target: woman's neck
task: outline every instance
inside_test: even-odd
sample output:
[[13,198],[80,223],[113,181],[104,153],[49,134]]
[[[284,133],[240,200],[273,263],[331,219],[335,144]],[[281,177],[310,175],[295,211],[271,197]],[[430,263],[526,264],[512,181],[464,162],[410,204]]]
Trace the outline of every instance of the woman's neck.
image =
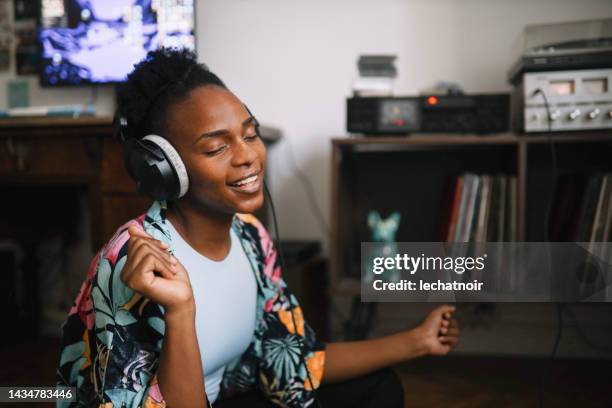
[[230,249],[231,243],[230,233],[233,217],[233,215],[225,214],[213,213],[184,200],[180,202],[169,203],[166,217],[185,241],[199,253],[215,261],[223,260],[227,255]]

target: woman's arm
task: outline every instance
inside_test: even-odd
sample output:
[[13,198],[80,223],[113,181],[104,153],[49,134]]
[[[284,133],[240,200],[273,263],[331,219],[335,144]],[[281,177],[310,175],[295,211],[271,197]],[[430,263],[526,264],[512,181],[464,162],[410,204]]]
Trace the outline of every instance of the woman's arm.
[[423,323],[415,329],[405,331],[392,335],[369,340],[331,343],[327,344],[322,383],[330,383],[342,381],[372,372],[387,366],[428,354],[441,355],[448,353],[458,342],[459,330],[457,321],[451,318],[454,306],[443,305],[431,311]]
[[208,404],[204,387],[204,377],[195,327],[195,302],[187,271],[176,259],[167,252],[168,245],[155,240],[144,231],[131,226],[128,230],[130,234],[127,261],[121,273],[121,279],[131,288],[164,307],[165,332],[157,374],[159,389],[167,405],[173,408],[188,407],[204,407]]
[[184,406],[197,407],[207,407],[204,385],[204,376],[201,363],[201,358],[195,330],[195,305],[191,307],[186,307],[182,310],[174,311],[166,311],[165,316],[166,327],[164,340],[160,356],[160,360],[157,377],[161,393],[169,407],[180,407]]

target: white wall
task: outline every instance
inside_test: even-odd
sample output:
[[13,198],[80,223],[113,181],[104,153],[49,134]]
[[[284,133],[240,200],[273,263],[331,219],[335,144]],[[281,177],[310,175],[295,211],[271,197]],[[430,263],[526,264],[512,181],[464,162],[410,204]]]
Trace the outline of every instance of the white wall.
[[[520,34],[525,24],[607,17],[612,17],[612,0],[384,0],[198,0],[198,48],[200,57],[246,102],[262,122],[283,128],[295,154],[296,165],[304,170],[316,188],[319,203],[328,219],[330,195],[330,138],[345,134],[345,97],[350,93],[350,83],[356,75],[356,59],[361,53],[393,53],[398,55],[397,93],[411,94],[440,80],[460,81],[468,92],[501,91],[509,90],[505,77],[518,52]],[[283,238],[324,238],[289,164],[287,145],[283,143],[270,152],[271,182]],[[91,97],[92,88],[39,89],[36,78],[31,77],[31,100],[38,104],[84,103]],[[108,115],[113,111],[113,87],[98,87],[97,107],[99,114]],[[6,107],[6,86],[0,86],[0,107]],[[0,74],[1,85],[15,75]]]
[[[199,57],[210,65],[263,121],[282,127],[294,151],[298,166],[305,171],[317,190],[318,201],[328,219],[330,196],[330,137],[345,135],[345,98],[350,92],[351,81],[356,75],[356,59],[361,53],[393,53],[398,55],[397,93],[413,94],[439,80],[459,80],[468,92],[507,91],[506,73],[517,56],[524,24],[607,17],[612,17],[612,2],[608,0],[512,0],[312,0],[308,1],[286,0],[207,0],[199,4]],[[272,183],[283,237],[323,237],[323,233],[312,215],[303,191],[292,173],[286,145],[280,145],[271,154]]]

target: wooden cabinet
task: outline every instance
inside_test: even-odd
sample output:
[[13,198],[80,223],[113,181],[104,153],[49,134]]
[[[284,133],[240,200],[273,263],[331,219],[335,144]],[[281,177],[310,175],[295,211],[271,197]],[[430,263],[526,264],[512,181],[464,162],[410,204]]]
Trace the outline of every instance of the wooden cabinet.
[[[87,187],[90,213],[93,251],[98,250],[112,235],[117,228],[128,220],[146,211],[151,203],[151,199],[137,193],[135,185],[124,168],[122,152],[120,143],[112,138],[112,120],[108,117],[86,117],[78,119],[62,118],[30,118],[8,119],[0,121],[0,187],[9,185],[24,184],[33,189],[44,186],[48,193],[48,186],[73,186],[77,188]],[[16,218],[28,214],[15,214]]]
[[102,139],[102,153],[101,162],[100,185],[103,192],[119,192],[132,193],[136,191],[136,184],[130,177],[124,165],[123,158],[123,152],[120,143],[116,140],[109,138]]
[[0,148],[0,156],[2,160],[0,171],[1,176],[10,176],[20,178],[34,177],[43,178],[53,177],[80,178],[87,179],[95,175],[95,152],[99,149],[97,140],[93,139],[66,138],[60,137],[56,138],[16,137],[8,137],[2,139],[2,148]]

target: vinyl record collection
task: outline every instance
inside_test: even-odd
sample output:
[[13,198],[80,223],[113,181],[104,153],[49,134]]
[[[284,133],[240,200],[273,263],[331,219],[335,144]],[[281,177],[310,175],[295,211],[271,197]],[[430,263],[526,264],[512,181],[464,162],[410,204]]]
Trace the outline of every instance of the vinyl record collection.
[[467,172],[453,179],[451,199],[447,206],[446,216],[442,226],[442,239],[447,242],[508,242],[517,240],[517,179],[515,175],[497,174],[484,174],[480,175]]

